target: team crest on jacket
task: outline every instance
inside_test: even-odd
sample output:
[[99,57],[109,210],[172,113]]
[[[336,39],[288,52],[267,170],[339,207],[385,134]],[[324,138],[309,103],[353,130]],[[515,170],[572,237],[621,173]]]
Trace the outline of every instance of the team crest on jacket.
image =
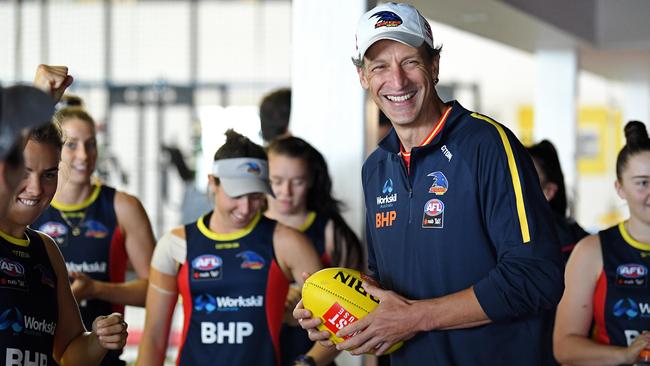
[[443,195],[447,192],[449,184],[447,179],[445,175],[440,171],[436,171],[426,175],[433,178],[433,184],[429,189],[429,193],[432,193],[438,196]]
[[424,207],[424,211],[422,225],[423,228],[443,228],[444,220],[444,215],[445,205],[441,200],[437,199],[432,199],[427,201]]

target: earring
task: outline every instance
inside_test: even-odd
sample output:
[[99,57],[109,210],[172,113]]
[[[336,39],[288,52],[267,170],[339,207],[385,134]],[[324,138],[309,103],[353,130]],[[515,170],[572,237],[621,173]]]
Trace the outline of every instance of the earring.
[[434,85],[437,85],[439,81],[439,78],[436,77],[434,80]]

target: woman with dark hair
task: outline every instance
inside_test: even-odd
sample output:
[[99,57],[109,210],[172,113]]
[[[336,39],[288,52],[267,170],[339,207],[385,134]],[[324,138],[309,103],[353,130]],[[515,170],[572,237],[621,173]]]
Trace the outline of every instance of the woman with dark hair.
[[81,319],[78,307],[69,285],[65,263],[54,241],[46,235],[28,227],[48,206],[57,188],[59,162],[62,148],[61,132],[57,126],[51,123],[31,131],[24,149],[25,170],[5,217],[0,220],[0,261],[2,270],[0,274],[0,304],[3,311],[0,317],[0,343],[2,351],[0,358],[8,365],[99,365],[108,349],[121,349],[126,341],[126,325],[121,314],[115,313],[108,316],[99,316],[92,321],[92,332],[87,332]]
[[589,234],[571,217],[567,215],[567,200],[563,174],[560,164],[557,152],[553,144],[547,140],[543,140],[527,149],[532,158],[539,177],[541,187],[545,196],[549,203],[554,214],[555,227],[561,247],[562,257],[565,264],[577,242]]
[[561,364],[582,365],[606,365],[633,364],[641,359],[650,360],[650,324],[650,293],[648,289],[648,268],[650,264],[650,142],[644,123],[632,121],[625,126],[626,144],[617,157],[615,187],[619,196],[627,202],[630,214],[629,219],[580,241],[568,261],[565,274],[565,291],[558,307],[553,340],[555,357]]
[[[57,111],[53,118],[61,127],[66,139],[61,152],[62,168],[59,174],[66,184],[59,185],[51,204],[35,222],[33,226],[51,236],[59,245],[72,279],[72,291],[79,304],[84,324],[89,328],[92,322],[98,315],[115,311],[124,313],[124,305],[144,306],[149,272],[149,265],[155,241],[149,220],[143,206],[136,197],[99,182],[94,176],[98,155],[95,121],[87,111],[79,107],[66,107]],[[126,365],[119,358],[120,352],[108,352],[102,366]],[[126,276],[127,261],[133,265],[137,278],[127,281]]]
[[[287,289],[291,281],[303,283],[301,273],[317,271],[321,266],[315,252],[306,237],[297,231],[261,215],[266,196],[272,192],[268,182],[268,163],[264,149],[243,136],[229,129],[226,133],[226,143],[215,152],[212,172],[209,176],[209,190],[214,196],[214,210],[204,215],[198,221],[174,229],[161,238],[156,247],[151,265],[151,274],[147,296],[147,309],[143,339],[139,350],[138,365],[162,365],[165,357],[172,314],[179,294],[183,298],[184,322],[181,346],[177,361],[178,365],[204,365],[208,364],[278,366],[281,362],[279,338]],[[317,345],[311,355],[322,365],[329,363],[337,353]]]
[[[270,180],[274,195],[268,197],[269,206],[265,215],[306,234],[311,240],[324,266],[335,266],[362,269],[363,251],[360,241],[341,216],[342,203],[332,196],[332,184],[325,159],[317,150],[305,141],[297,137],[287,137],[274,140],[268,147]],[[302,354],[306,353],[312,345],[305,331],[297,325],[291,314],[300,297],[300,287],[292,286],[287,297],[285,323],[282,331],[283,349],[285,364]]]

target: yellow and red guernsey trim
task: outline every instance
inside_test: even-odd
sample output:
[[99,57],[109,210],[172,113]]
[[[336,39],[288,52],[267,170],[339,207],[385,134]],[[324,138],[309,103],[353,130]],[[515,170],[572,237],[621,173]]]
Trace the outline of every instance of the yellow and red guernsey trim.
[[[438,134],[442,129],[446,121],[447,117],[450,113],[452,109],[451,107],[448,107],[441,117],[432,129],[431,131],[425,138],[418,146],[424,146],[430,143]],[[400,154],[404,160],[407,170],[410,166],[410,158],[411,152],[406,152],[403,146],[400,143]]]

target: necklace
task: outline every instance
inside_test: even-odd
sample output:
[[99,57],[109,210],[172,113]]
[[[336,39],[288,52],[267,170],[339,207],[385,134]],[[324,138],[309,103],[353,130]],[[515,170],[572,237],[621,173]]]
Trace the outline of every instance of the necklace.
[[[71,212],[67,213],[59,210],[60,215],[69,227],[71,228],[71,232],[74,237],[81,235],[81,228],[86,217],[86,210],[84,209],[83,211],[75,212]],[[76,225],[73,225],[69,218],[77,219],[79,220]]]

